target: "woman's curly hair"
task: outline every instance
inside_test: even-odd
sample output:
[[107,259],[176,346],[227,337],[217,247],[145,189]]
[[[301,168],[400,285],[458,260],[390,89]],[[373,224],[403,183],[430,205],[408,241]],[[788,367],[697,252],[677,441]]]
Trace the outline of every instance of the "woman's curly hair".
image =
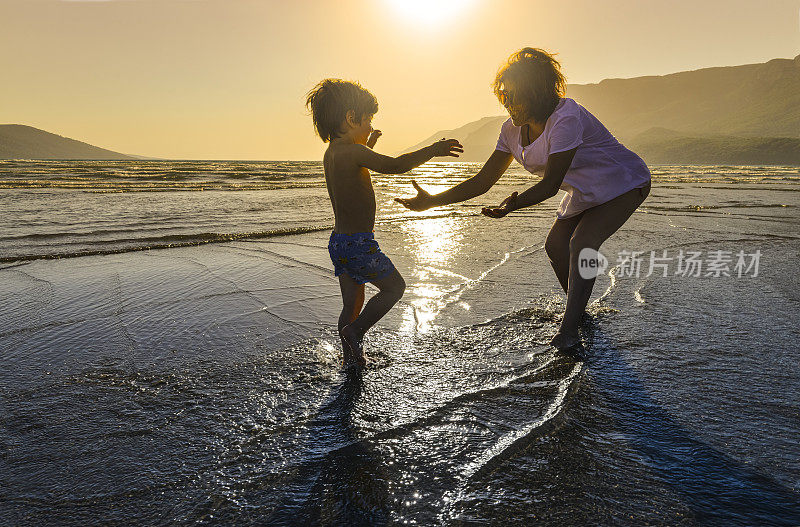
[[565,92],[566,80],[560,69],[560,64],[551,53],[537,48],[525,47],[510,56],[507,62],[499,70],[493,84],[494,93],[504,105],[520,105],[525,108],[529,116],[533,118],[538,122],[545,122],[552,113]]

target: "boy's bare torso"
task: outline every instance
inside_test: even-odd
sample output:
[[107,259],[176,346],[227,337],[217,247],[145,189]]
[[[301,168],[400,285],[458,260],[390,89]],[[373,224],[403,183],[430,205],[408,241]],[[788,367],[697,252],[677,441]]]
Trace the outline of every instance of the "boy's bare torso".
[[356,164],[347,145],[330,144],[323,157],[323,164],[326,184],[334,212],[335,220],[335,231],[341,233],[372,232],[374,228],[376,209],[375,195],[369,171],[365,168]]

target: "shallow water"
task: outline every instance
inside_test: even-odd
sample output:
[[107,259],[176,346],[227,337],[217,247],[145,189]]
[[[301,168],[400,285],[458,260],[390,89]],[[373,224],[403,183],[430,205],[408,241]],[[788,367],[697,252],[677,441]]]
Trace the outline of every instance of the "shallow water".
[[[137,249],[184,246],[240,239],[265,238],[328,228],[334,223],[319,162],[108,161],[0,161],[0,209],[5,212],[0,219],[0,263],[24,259],[116,253]],[[723,189],[751,190],[764,197],[755,202],[738,200],[747,193],[736,193],[729,202],[707,201],[701,196],[687,195],[680,207],[692,213],[718,209],[719,213],[760,215],[776,222],[779,217],[797,218],[797,200],[789,200],[782,191],[800,186],[800,172],[797,167],[659,166],[652,169],[654,181],[665,187],[699,189],[714,196],[712,183]],[[379,224],[415,218],[391,200],[411,192],[411,178],[436,189],[443,189],[475,173],[480,165],[473,163],[429,163],[407,174],[373,177],[379,199]],[[468,203],[427,211],[425,216],[474,212],[476,203],[495,204],[514,189],[527,186],[537,179],[515,164],[488,195]],[[681,210],[672,202],[666,210]],[[778,196],[763,192],[769,190],[779,191]],[[549,211],[553,201],[541,207]]]
[[[584,360],[558,355],[546,345],[558,326],[564,300],[541,246],[555,212],[556,200],[499,221],[477,215],[478,202],[428,214],[403,214],[390,202],[395,192],[407,189],[406,179],[379,185],[382,219],[375,235],[409,283],[404,300],[367,338],[371,367],[361,375],[342,373],[335,324],[340,302],[328,259],[325,231],[157,250],[50,260],[5,261],[0,277],[0,524],[202,524],[217,525],[372,524],[715,525],[800,525],[800,385],[796,263],[799,254],[796,169],[714,167],[655,168],[652,195],[624,227],[601,248],[612,265],[597,281],[583,334],[590,355]],[[699,276],[618,276],[617,254],[622,251],[761,251],[758,276]],[[276,190],[218,191],[244,205],[269,202]],[[235,208],[229,213],[231,232],[245,232],[233,218],[248,217],[256,228],[273,220]],[[177,206],[179,193],[153,193],[154,211]],[[110,196],[60,188],[78,204]],[[524,185],[523,176],[486,198],[486,203]],[[416,176],[432,184],[436,170],[468,170],[444,166]],[[16,188],[0,193],[6,200],[31,190]],[[226,233],[221,212],[212,230]],[[53,232],[71,230],[52,218]],[[217,197],[202,205],[220,211]],[[4,247],[22,252],[6,235]]]

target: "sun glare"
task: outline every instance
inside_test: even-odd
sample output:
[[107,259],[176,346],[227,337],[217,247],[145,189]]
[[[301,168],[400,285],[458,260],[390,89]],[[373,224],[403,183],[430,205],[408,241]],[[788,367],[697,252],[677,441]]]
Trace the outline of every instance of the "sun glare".
[[387,0],[394,10],[410,21],[427,26],[440,26],[459,17],[463,12],[474,4],[476,0]]

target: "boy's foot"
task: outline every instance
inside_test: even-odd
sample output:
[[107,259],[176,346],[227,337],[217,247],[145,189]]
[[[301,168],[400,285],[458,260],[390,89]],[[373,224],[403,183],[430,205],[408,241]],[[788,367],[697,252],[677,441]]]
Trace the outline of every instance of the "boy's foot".
[[342,364],[344,368],[348,368],[356,363],[355,357],[350,348],[350,347],[342,336],[340,329],[339,334],[343,353],[343,357]]
[[366,366],[366,362],[363,351],[362,343],[363,335],[360,335],[357,330],[350,325],[348,325],[341,329],[340,335],[343,342],[344,342],[345,366],[348,366],[348,357],[352,364],[356,364],[362,368]]

